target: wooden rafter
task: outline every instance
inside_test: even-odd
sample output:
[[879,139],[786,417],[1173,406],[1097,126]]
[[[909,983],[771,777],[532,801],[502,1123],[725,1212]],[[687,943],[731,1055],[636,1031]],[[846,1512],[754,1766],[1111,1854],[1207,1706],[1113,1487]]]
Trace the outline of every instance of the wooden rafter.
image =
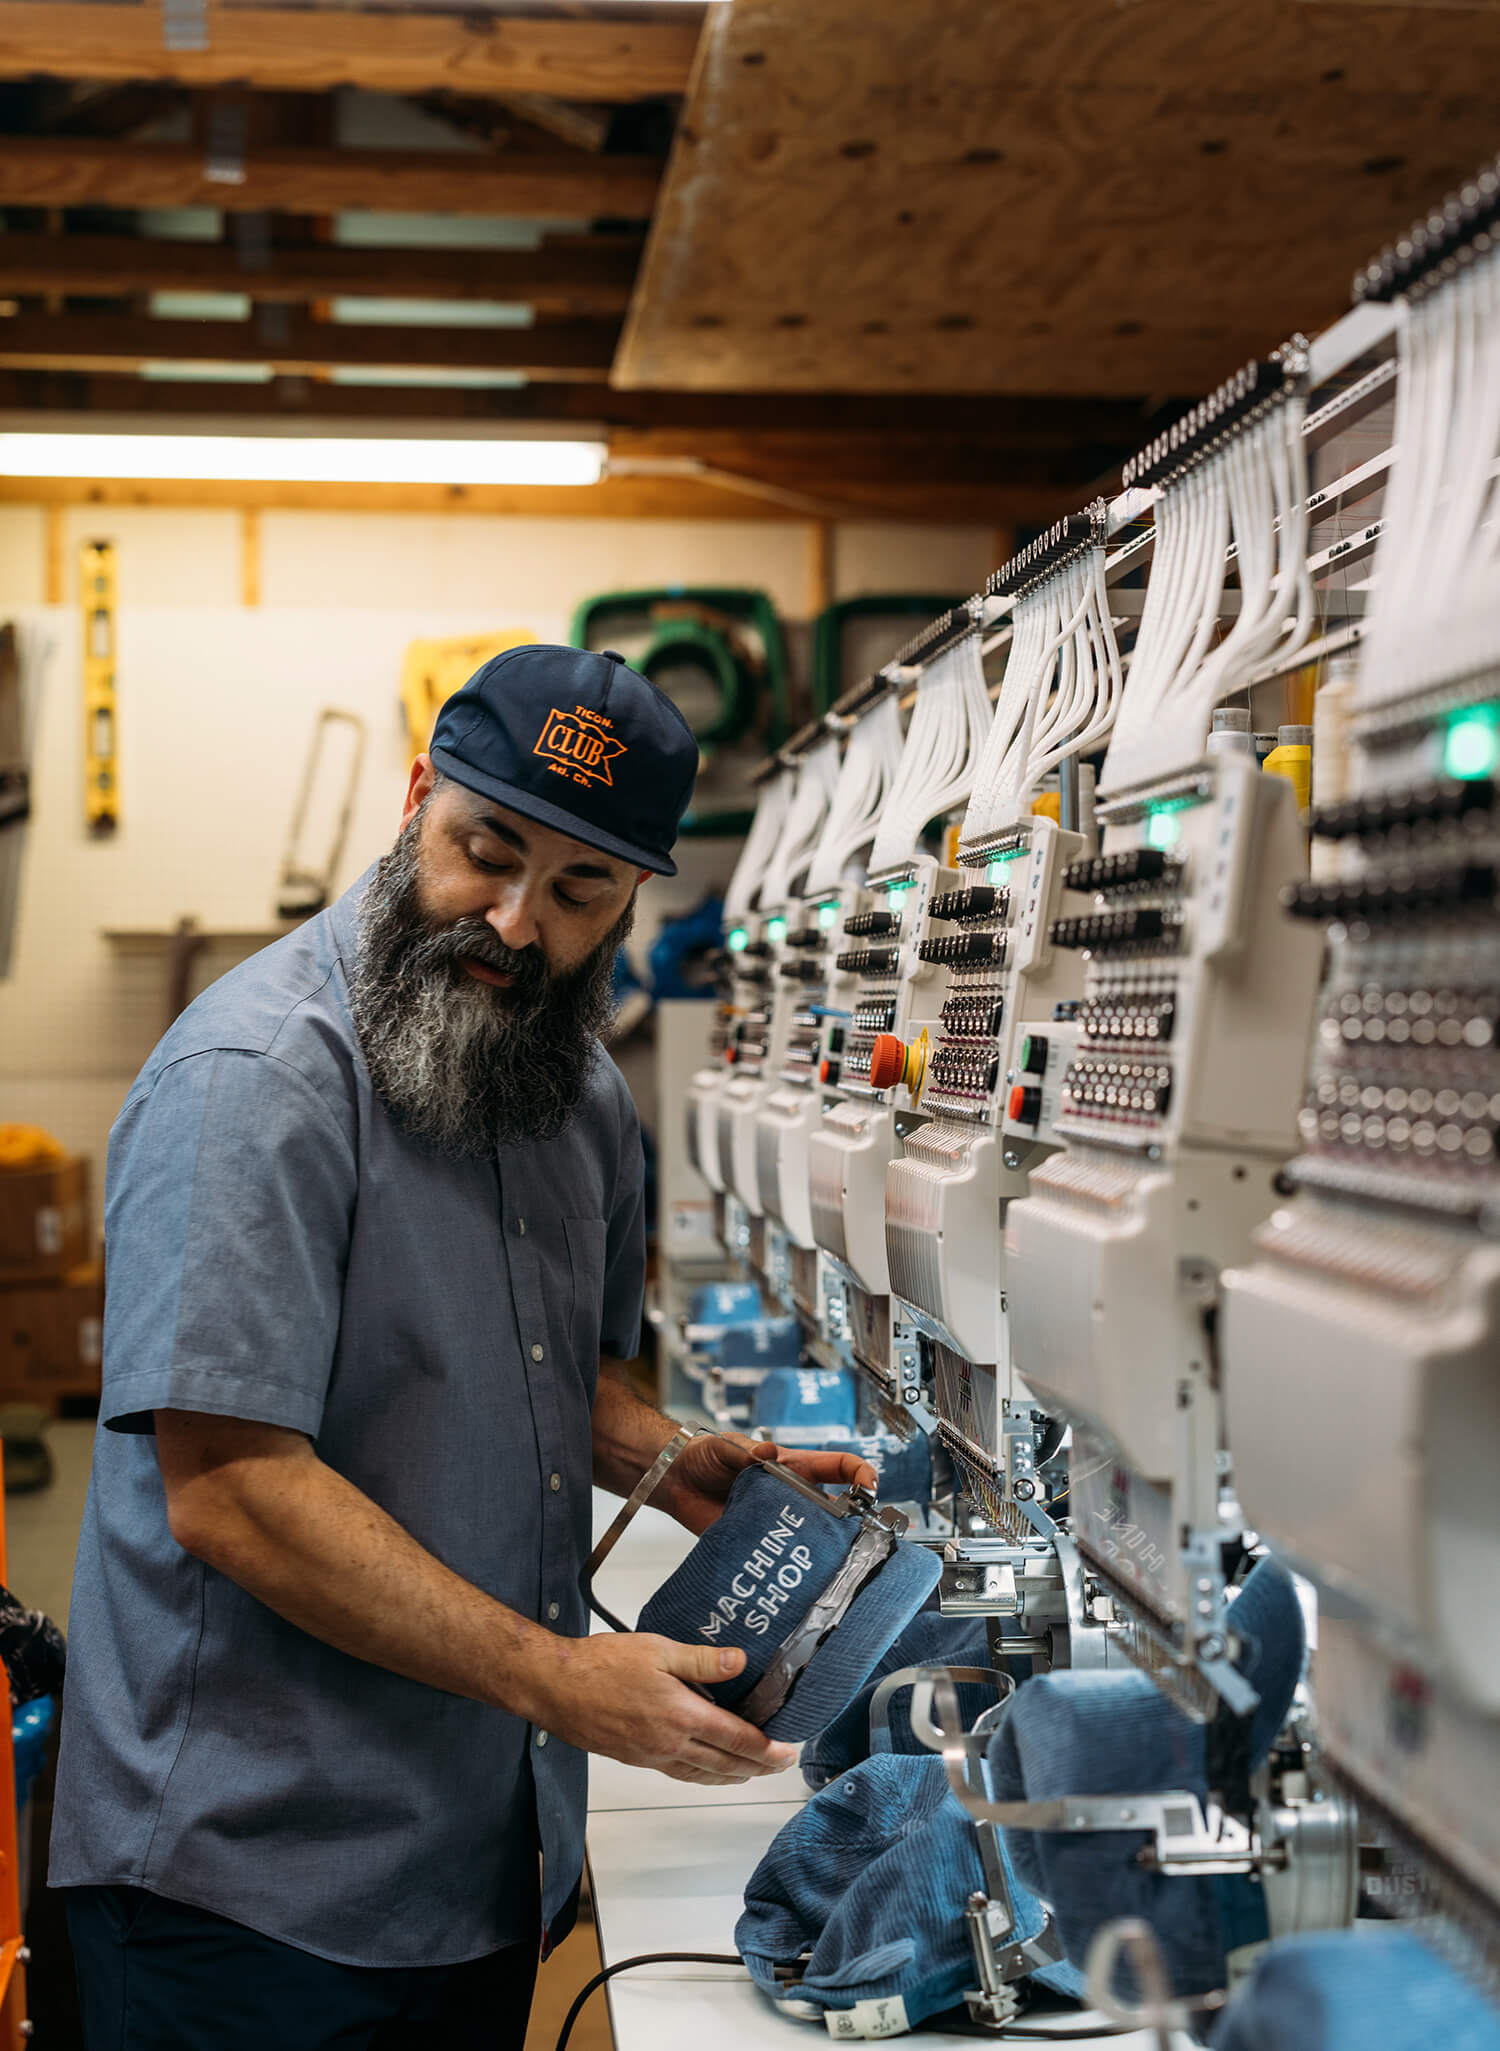
[[233,245],[115,236],[7,234],[0,242],[0,289],[5,293],[124,297],[156,291],[239,292],[259,302],[294,302],[342,296],[517,302],[560,312],[593,315],[619,314],[626,307],[641,245],[636,236],[558,236],[529,251],[320,245],[269,249],[264,264],[249,264]]
[[315,214],[364,209],[555,218],[650,218],[661,168],[654,159],[572,152],[495,154],[481,152],[251,147],[239,180],[211,177],[203,150],[184,145],[100,142],[92,139],[0,137],[0,204],[55,207],[103,205],[122,208],[204,205],[239,212],[268,210]]
[[740,476],[705,466],[698,476],[684,470],[610,477],[591,487],[348,485],[0,477],[0,504],[260,507],[295,510],[480,513],[493,515],[805,521],[814,518],[992,526],[1048,521],[1072,502],[1034,489],[997,482],[979,491],[932,484],[846,487],[830,474],[815,497],[765,476]]
[[169,49],[161,4],[72,4],[72,0],[5,0],[0,6],[0,76],[51,75],[64,78],[172,80],[198,86],[237,84],[303,91],[352,86],[401,94],[445,87],[473,94],[542,93],[565,99],[615,101],[684,91],[699,30],[695,9],[663,21],[534,20],[471,12],[300,10],[207,6],[207,47],[201,50]]
[[470,371],[517,371],[526,377],[580,377],[594,384],[606,374],[619,330],[608,322],[557,322],[524,328],[430,328],[282,318],[275,323],[244,320],[148,320],[112,314],[23,314],[0,322],[0,364],[15,369],[140,369],[144,363],[266,363],[284,375],[300,375],[340,365],[374,369],[463,369]]
[[786,521],[807,516],[777,501],[687,477],[607,478],[595,486],[555,487],[237,483],[218,481],[37,479],[0,477],[0,504],[258,507],[265,509],[358,512],[442,512],[533,517],[720,518]]
[[707,489],[735,500],[765,499],[787,513],[1007,526],[1017,521],[1044,522],[1084,504],[1143,438],[1142,417],[1129,407],[1039,402],[1028,409],[997,401],[992,422],[966,405],[931,398],[898,402],[786,396],[619,392],[594,384],[535,384],[522,389],[385,391],[282,379],[274,386],[170,384],[117,375],[0,370],[0,423],[7,427],[84,425],[138,432],[160,426],[249,432],[289,420],[302,431],[379,432],[394,422],[433,431],[568,432],[605,439],[621,472],[614,482],[666,492],[675,482],[701,495],[671,501],[686,512]]
[[275,320],[236,322],[182,321],[106,315],[22,315],[0,321],[0,364],[15,368],[111,370],[164,361],[268,364],[282,374],[304,374],[332,367],[451,369],[523,373],[529,377],[598,380],[608,372],[618,329],[611,323],[558,323],[519,328],[446,328],[322,322],[284,315]]
[[975,476],[1016,454],[1050,453],[1084,480],[1143,445],[1154,426],[1140,403],[1118,400],[994,397],[981,404],[935,395],[715,393],[616,389],[593,381],[508,389],[429,388],[383,391],[283,377],[266,384],[156,381],[124,373],[0,369],[0,412],[75,415],[209,416],[344,423],[378,417],[471,423],[514,421],[580,422],[681,437],[673,452],[692,451],[706,434],[806,439],[809,449],[856,437],[891,452],[891,469],[923,474],[956,450]]

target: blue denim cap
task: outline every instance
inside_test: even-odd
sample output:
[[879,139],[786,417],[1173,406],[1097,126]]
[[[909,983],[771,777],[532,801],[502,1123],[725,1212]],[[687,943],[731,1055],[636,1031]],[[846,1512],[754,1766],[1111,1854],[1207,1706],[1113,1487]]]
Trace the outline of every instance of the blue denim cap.
[[616,654],[543,644],[514,647],[490,659],[440,708],[429,751],[438,770],[504,807],[618,858],[666,876],[677,873],[669,853],[691,797],[699,763],[698,746],[683,716],[664,693]]
[[[1180,1789],[1207,1797],[1206,1728],[1191,1721],[1141,1671],[1068,1671],[1038,1676],[1021,1687],[988,1747],[987,1766],[992,1795],[997,1802],[1049,1800],[1067,1796],[1142,1793]],[[1259,1886],[1242,1876],[1192,1878],[1153,1871],[1137,1861],[1146,1837],[1139,1829],[1077,1834],[1006,1828],[1003,1835],[1019,1876],[1054,1907],[1067,1957],[1081,1968],[1098,1925],[1118,1917],[1140,1916],[1155,1929],[1177,1994],[1202,1995],[1225,1984],[1227,1951],[1267,1934]],[[1263,1762],[1291,1704],[1306,1653],[1302,1613],[1291,1576],[1275,1562],[1264,1559],[1252,1572],[1231,1610],[1231,1626],[1242,1647],[1236,1663],[1262,1697],[1248,1733],[1252,1766]]]
[[[825,1727],[857,1692],[886,1648],[922,1606],[942,1572],[938,1554],[871,1529],[872,1520],[833,1514],[770,1463],[758,1463],[737,1475],[722,1515],[641,1611],[637,1628],[683,1643],[745,1650],[746,1668],[731,1680],[707,1685],[712,1700],[753,1720],[773,1739],[800,1742]],[[841,1617],[820,1638],[782,1703],[764,1712],[749,1698],[843,1570],[858,1574],[861,1563],[850,1558],[859,1544],[870,1568]]]
[[[865,1759],[883,1752],[923,1756],[927,1750],[916,1738],[911,1725],[911,1690],[897,1690],[888,1705],[884,1734],[871,1733],[870,1714],[876,1689],[887,1676],[907,1667],[993,1667],[985,1618],[949,1617],[934,1609],[920,1612],[880,1658],[863,1688],[834,1720],[803,1747],[799,1762],[804,1781],[817,1790]],[[998,1686],[962,1681],[955,1686],[959,1717],[966,1731],[1001,1699]],[[999,1667],[1018,1682],[1030,1675],[1030,1660],[1003,1661]],[[1021,1618],[996,1619],[1015,1634],[1025,1630]]]
[[[974,1825],[948,1787],[943,1761],[930,1756],[872,1758],[828,1786],[782,1828],[750,1878],[734,1942],[757,1985],[777,2002],[809,2002],[826,2011],[852,2008],[858,2002],[900,1997],[908,2025],[957,2006],[978,1978],[964,1917],[965,1903],[985,1882]],[[1045,1919],[1042,1907],[1010,1874],[1017,1943],[1041,1933]],[[1082,1991],[1077,1974],[1053,1966],[1035,1976],[1067,1994]],[[796,1968],[798,1979],[779,1976],[776,1968]]]
[[1500,2051],[1500,2014],[1413,1934],[1401,1929],[1371,1929],[1367,1924],[1356,1931],[1308,1933],[1278,1940],[1263,1951],[1251,1976],[1223,2014],[1212,2040],[1214,2051],[1440,2051]]
[[830,1437],[852,1438],[856,1419],[856,1393],[852,1374],[846,1370],[781,1367],[771,1369],[756,1388],[752,1408],[752,1427],[769,1430],[779,1443],[821,1447]]

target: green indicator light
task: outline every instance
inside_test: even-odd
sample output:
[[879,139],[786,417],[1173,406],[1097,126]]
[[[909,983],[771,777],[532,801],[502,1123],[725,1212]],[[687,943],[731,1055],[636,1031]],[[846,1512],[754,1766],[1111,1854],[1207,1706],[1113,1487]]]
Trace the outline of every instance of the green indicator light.
[[1500,765],[1500,707],[1488,705],[1465,713],[1453,720],[1446,730],[1443,752],[1443,765],[1446,775],[1461,780],[1475,780],[1491,776]]
[[1174,811],[1160,810],[1149,815],[1146,828],[1146,840],[1148,845],[1157,850],[1165,851],[1175,846],[1179,840],[1181,828]]
[[897,904],[914,886],[910,881],[888,886],[887,896],[890,904]]
[[818,923],[820,928],[825,931],[832,928],[836,924],[838,915],[838,907],[836,903],[830,903],[819,906],[818,915]]
[[748,934],[745,928],[736,928],[729,933],[727,940],[727,945],[730,951],[743,951],[747,943]]
[[1025,846],[995,854],[988,862],[986,873],[987,880],[993,882],[1000,879],[1006,866],[1024,856],[1028,851]]
[[775,918],[768,922],[767,929],[768,938],[774,941],[780,941],[785,937],[787,930],[787,923],[785,919]]

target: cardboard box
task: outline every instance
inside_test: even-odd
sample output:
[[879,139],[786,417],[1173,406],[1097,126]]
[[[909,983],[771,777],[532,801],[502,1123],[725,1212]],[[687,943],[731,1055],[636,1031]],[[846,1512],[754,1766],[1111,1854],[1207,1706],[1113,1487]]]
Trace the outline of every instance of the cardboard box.
[[59,1165],[39,1170],[0,1170],[0,1283],[20,1283],[61,1278],[88,1260],[93,1250],[90,1240],[88,1161],[74,1156]]
[[100,1387],[104,1290],[103,1263],[95,1262],[79,1267],[56,1283],[0,1289],[0,1401],[31,1401],[47,1406],[62,1396],[97,1395]]

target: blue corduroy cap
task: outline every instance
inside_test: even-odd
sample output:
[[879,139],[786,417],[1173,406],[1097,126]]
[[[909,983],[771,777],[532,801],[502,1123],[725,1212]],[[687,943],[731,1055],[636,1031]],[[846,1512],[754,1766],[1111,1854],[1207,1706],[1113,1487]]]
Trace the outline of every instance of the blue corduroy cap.
[[[1019,1690],[988,1748],[988,1778],[996,1802],[1043,1801],[1067,1796],[1142,1793],[1180,1789],[1207,1797],[1206,1732],[1168,1701],[1144,1672],[1071,1670],[1036,1677]],[[1098,1925],[1122,1916],[1142,1916],[1156,1932],[1177,1994],[1201,1995],[1225,1984],[1227,1950],[1266,1935],[1261,1890],[1240,1876],[1194,1878],[1151,1871],[1137,1860],[1145,1838],[1140,1830],[1075,1834],[1005,1829],[1007,1848],[1023,1881],[1054,1906],[1067,1957],[1081,1968]],[[1231,1626],[1242,1645],[1237,1664],[1262,1697],[1248,1733],[1251,1762],[1263,1762],[1291,1704],[1306,1653],[1303,1620],[1293,1581],[1280,1565],[1265,1559],[1254,1569],[1231,1610]]]
[[[809,2002],[824,2010],[849,2010],[861,2001],[900,2000],[906,2026],[957,2006],[978,1978],[964,1919],[965,1903],[985,1883],[974,1826],[948,1787],[943,1761],[930,1756],[872,1758],[829,1785],[782,1828],[746,1885],[745,1909],[736,1927],[735,1943],[756,1983],[777,2002]],[[1016,1921],[1012,1942],[1040,1935],[1045,1919],[1042,1907],[1009,1873]],[[1051,1968],[1036,1976],[1070,1994],[1081,1990],[1077,1975]],[[796,1968],[796,1980],[778,1975],[777,1968]]]
[[[742,1648],[748,1657],[742,1674],[707,1687],[712,1700],[753,1720],[773,1739],[800,1742],[825,1727],[856,1693],[887,1646],[916,1614],[941,1576],[937,1554],[901,1540],[869,1517],[836,1515],[817,1492],[804,1492],[768,1462],[755,1464],[737,1476],[722,1515],[641,1611],[637,1628],[683,1643]],[[784,1646],[803,1639],[806,1625],[815,1646],[778,1706],[756,1699],[757,1687],[772,1688]],[[826,1606],[847,1578],[858,1587],[839,1619],[829,1622]]]
[[1500,2051],[1500,2014],[1413,1934],[1401,1929],[1307,1933],[1279,1940],[1262,1952],[1252,1975],[1223,2014],[1212,2041],[1215,2051],[1440,2051]]
[[761,1316],[728,1324],[719,1329],[712,1343],[712,1351],[718,1366],[725,1371],[738,1370],[784,1371],[794,1367],[802,1352],[803,1337],[800,1323],[793,1315]]
[[[988,1667],[993,1665],[985,1619],[944,1616],[939,1610],[922,1610],[882,1655],[865,1685],[833,1722],[803,1747],[799,1763],[806,1784],[817,1790],[865,1759],[883,1751],[920,1756],[926,1751],[912,1732],[910,1690],[899,1690],[890,1700],[883,1743],[870,1729],[870,1714],[876,1689],[887,1676],[907,1667]],[[959,1682],[956,1688],[959,1717],[966,1731],[971,1729],[981,1714],[999,1704],[999,1687],[975,1682]],[[1018,1681],[1030,1674],[1030,1661],[1015,1661],[1001,1667]],[[1020,1619],[999,1619],[1016,1631],[1023,1629]]]
[[670,852],[692,793],[699,762],[699,749],[686,720],[667,696],[617,654],[540,643],[508,649],[485,663],[439,711],[429,752],[437,769],[508,809],[625,861],[667,876],[677,873]]
[[771,1369],[755,1389],[752,1407],[752,1427],[769,1431],[778,1443],[801,1446],[821,1445],[835,1437],[852,1438],[856,1417],[857,1398],[852,1374],[846,1370],[781,1367]]

